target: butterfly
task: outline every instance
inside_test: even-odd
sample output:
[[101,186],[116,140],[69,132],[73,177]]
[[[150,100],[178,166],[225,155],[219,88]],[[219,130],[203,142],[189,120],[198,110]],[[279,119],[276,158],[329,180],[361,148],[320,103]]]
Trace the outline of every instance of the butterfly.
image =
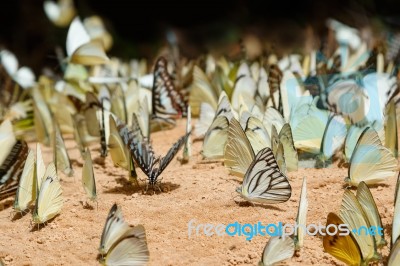
[[328,166],[332,161],[333,156],[343,147],[345,143],[345,139],[347,132],[347,126],[346,122],[342,116],[338,115],[332,115],[329,119],[324,132],[321,145],[320,153],[317,157],[316,166],[317,168],[324,167]]
[[205,158],[212,159],[218,159],[224,157],[224,150],[228,135],[229,122],[234,115],[230,103],[226,94],[225,93],[221,93],[217,110],[214,117],[213,121],[207,131],[204,138],[202,149],[202,154]]
[[149,184],[152,187],[156,187],[160,188],[156,185],[158,181],[158,176],[162,173],[178,152],[181,148],[187,141],[190,135],[190,132],[181,137],[170,149],[167,154],[163,157],[156,157],[154,153],[153,149],[151,145],[147,139],[141,139],[137,137],[138,133],[130,130],[118,118],[115,118],[117,127],[120,135],[125,144],[130,150],[132,157],[141,170],[147,175],[148,179],[148,183],[146,189],[146,191]]
[[189,102],[194,116],[201,115],[203,106],[204,104],[208,106],[215,111],[217,107],[218,103],[218,96],[219,92],[212,83],[202,69],[197,66],[194,66],[193,71],[193,80],[190,91]]
[[142,225],[130,226],[125,222],[120,207],[115,204],[111,208],[107,217],[106,222],[101,237],[99,251],[101,255],[105,255],[105,258],[102,258],[102,263],[106,265],[135,265],[139,266],[144,265],[149,261],[149,253],[146,240],[145,228]]
[[291,187],[285,175],[280,171],[271,149],[267,147],[263,149],[257,154],[244,176],[243,183],[236,191],[246,200],[251,202],[268,203],[279,203],[287,201],[291,195]]
[[[374,210],[368,208],[376,204],[374,202],[370,202],[371,199],[363,199],[363,204],[361,204],[361,197],[366,192],[360,192],[361,188],[357,190],[357,197],[348,189],[345,191],[340,209],[339,216],[348,226],[351,233],[359,247],[361,251],[362,259],[367,262],[379,259],[381,257],[377,252],[377,239],[374,235],[359,233],[361,234],[353,233],[353,229],[358,230],[363,227],[370,228],[370,226],[379,226],[376,222],[378,219],[381,225],[379,214],[375,214],[377,213],[376,205]],[[371,217],[375,215],[379,215],[373,219],[372,221]],[[371,212],[371,214],[366,215],[366,212]]]
[[90,200],[95,201],[97,197],[96,188],[95,175],[94,177],[93,165],[91,156],[90,151],[87,147],[84,156],[84,163],[82,171],[82,185],[84,189]]
[[154,123],[158,120],[161,124],[163,122],[167,124],[174,124],[174,118],[176,118],[186,114],[186,104],[183,96],[180,92],[176,90],[172,79],[168,72],[166,59],[163,57],[159,57],[156,62],[154,72],[154,80],[152,92],[152,119]]
[[3,162],[0,166],[0,200],[5,198],[11,195],[14,195],[18,187],[18,183],[22,172],[23,172],[24,165],[27,157],[28,151],[28,147],[26,141],[17,141],[13,146],[11,150],[7,155],[7,156]]
[[303,180],[301,192],[300,196],[300,200],[298,210],[296,222],[299,225],[303,225],[298,227],[295,237],[294,238],[296,251],[303,247],[305,233],[307,232],[304,232],[304,228],[301,226],[307,226],[306,222],[307,222],[308,203],[307,194],[307,184],[306,179],[304,176]]
[[32,94],[34,101],[34,119],[35,129],[37,140],[47,146],[50,146],[51,140],[51,132],[53,132],[53,127],[52,118],[50,110],[39,89],[35,87],[32,90]]
[[294,144],[291,127],[288,123],[285,123],[280,130],[279,136],[276,129],[274,125],[272,125],[271,136],[271,147],[274,153],[275,157],[278,157],[278,150],[280,145],[282,145],[285,162],[286,167],[288,171],[297,171],[298,167],[298,156],[297,151]]
[[348,177],[344,180],[353,186],[357,186],[362,181],[368,184],[373,184],[384,181],[388,178],[394,176],[397,171],[397,161],[389,150],[383,146],[376,131],[372,128],[367,127],[363,132],[359,138],[350,160],[350,165],[348,169]]
[[15,135],[13,131],[13,126],[10,120],[6,119],[1,123],[0,128],[0,146],[2,147],[2,151],[0,154],[0,164],[1,164],[5,161],[8,156],[8,155],[17,141]]
[[14,203],[14,210],[18,212],[23,212],[28,208],[30,204],[34,202],[36,198],[36,183],[37,181],[35,175],[35,154],[33,150],[29,150],[27,158],[25,162],[22,174],[19,183]]
[[[326,233],[323,239],[323,244],[324,250],[339,260],[349,265],[353,266],[362,265],[362,256],[360,248],[352,234],[345,235],[341,235],[337,232],[336,234],[332,235]],[[334,225],[338,228],[344,223],[342,219],[334,213],[330,212],[327,217],[326,227]]]
[[53,22],[56,26],[63,27],[67,27],[74,17],[76,13],[76,10],[74,5],[73,0],[60,0],[56,3],[52,1],[44,1],[43,6],[44,4],[44,9],[45,13],[51,22]]
[[25,67],[18,68],[18,61],[15,55],[11,52],[7,50],[4,50],[0,51],[0,62],[3,67],[11,78],[23,88],[26,89],[32,87],[36,84],[35,80],[36,78],[33,72],[30,68],[23,66]]
[[70,159],[68,155],[62,135],[58,124],[57,121],[53,121],[54,129],[53,136],[54,134],[53,148],[53,152],[54,156],[53,160],[56,166],[57,170],[61,170],[62,172],[68,176],[72,176],[74,172],[71,165]]
[[[300,150],[310,153],[315,154],[319,154],[323,136],[325,129],[327,123],[329,118],[329,112],[325,110],[319,109],[316,105],[318,98],[317,96],[311,103],[307,102],[299,105],[293,109],[292,115],[290,117],[290,125],[292,130],[294,143],[295,147]],[[308,100],[305,98],[306,102]]]
[[224,151],[224,164],[228,169],[231,174],[241,177],[243,177],[248,170],[251,164],[255,157],[255,154],[250,142],[242,128],[239,123],[234,117],[230,121],[229,126],[227,142]]
[[105,64],[109,59],[105,53],[102,42],[98,40],[92,40],[83,25],[79,17],[75,17],[72,22],[69,28],[67,36],[66,48],[68,59],[70,63],[86,65],[92,65]]
[[293,257],[295,251],[295,247],[293,239],[289,237],[276,236],[272,236],[267,243],[263,251],[262,256],[262,260],[258,264],[258,266],[271,266],[288,259]]
[[[53,218],[60,213],[63,204],[62,189],[57,175],[55,166],[52,161],[47,167],[42,179],[42,181],[37,181],[38,184],[37,189],[37,194],[35,206],[33,213],[33,222],[36,224],[42,224],[49,220]],[[39,174],[36,178],[40,178]]]
[[91,39],[92,40],[100,40],[103,46],[105,51],[107,51],[111,48],[113,43],[113,39],[111,35],[106,29],[102,20],[101,17],[97,16],[92,16],[84,19],[83,23],[85,28]]

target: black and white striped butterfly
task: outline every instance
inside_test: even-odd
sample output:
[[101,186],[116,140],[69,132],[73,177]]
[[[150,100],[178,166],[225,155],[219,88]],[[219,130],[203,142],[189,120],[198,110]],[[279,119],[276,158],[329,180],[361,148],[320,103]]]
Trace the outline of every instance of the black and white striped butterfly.
[[250,202],[267,203],[269,204],[274,203],[279,203],[287,201],[291,195],[291,187],[286,176],[280,171],[271,149],[266,147],[258,153],[246,172],[242,185],[236,190],[243,198]]
[[18,187],[20,177],[22,173],[28,153],[28,144],[24,141],[17,141],[6,158],[4,162],[0,166],[0,200],[1,200],[9,196],[14,195]]
[[159,181],[158,178],[175,156],[182,147],[187,140],[190,134],[190,132],[180,138],[170,149],[167,154],[163,157],[156,157],[153,149],[147,138],[142,138],[140,133],[129,130],[127,126],[121,121],[115,117],[115,119],[118,131],[125,145],[127,145],[135,162],[140,168],[148,177],[148,185],[150,185],[153,189]]
[[154,76],[154,80],[152,94],[152,109],[153,119],[158,119],[174,124],[173,119],[181,116],[185,116],[187,110],[185,101],[183,96],[175,87],[172,79],[168,72],[167,67],[167,60],[163,57],[159,57],[155,65]]

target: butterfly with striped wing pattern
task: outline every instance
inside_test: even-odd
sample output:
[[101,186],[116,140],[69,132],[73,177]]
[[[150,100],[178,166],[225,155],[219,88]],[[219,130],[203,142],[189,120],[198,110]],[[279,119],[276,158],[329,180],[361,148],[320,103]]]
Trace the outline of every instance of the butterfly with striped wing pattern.
[[258,153],[246,172],[242,185],[235,190],[245,199],[250,202],[254,202],[272,204],[286,202],[291,196],[291,187],[287,178],[280,170],[271,149],[266,147]]
[[127,145],[136,164],[148,177],[148,182],[146,185],[146,193],[150,184],[150,186],[153,189],[157,188],[161,193],[161,190],[158,184],[162,181],[158,179],[158,178],[186,142],[191,132],[189,132],[180,138],[170,149],[164,157],[158,156],[155,155],[153,148],[150,142],[145,137],[141,136],[140,132],[134,131],[129,130],[127,126],[120,120],[116,117],[114,117],[117,127],[119,133],[125,145]]
[[174,83],[172,78],[168,72],[166,59],[164,57],[160,57],[156,62],[154,72],[154,80],[152,92],[152,121],[158,121],[164,123],[175,125],[174,119],[182,116],[186,116],[187,105],[183,95],[175,88]]
[[18,187],[19,180],[23,170],[24,166],[28,153],[28,144],[24,141],[17,141],[6,158],[4,162],[0,166],[0,200],[7,198],[9,196],[14,195]]

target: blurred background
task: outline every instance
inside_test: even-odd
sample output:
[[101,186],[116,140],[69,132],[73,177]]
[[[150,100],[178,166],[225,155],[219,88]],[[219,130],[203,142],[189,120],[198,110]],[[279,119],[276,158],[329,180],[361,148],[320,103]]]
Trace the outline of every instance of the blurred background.
[[[322,36],[326,31],[325,20],[331,16],[350,26],[361,28],[370,25],[373,33],[378,34],[385,28],[394,30],[400,26],[400,5],[394,0],[346,1],[342,0],[328,1],[254,1],[234,0],[216,4],[216,1],[188,1],[182,2],[145,0],[147,1],[130,1],[116,0],[112,1],[74,0],[78,15],[82,18],[97,14],[102,17],[108,31],[112,34],[114,41],[113,48],[107,53],[126,59],[137,57],[152,58],[166,42],[167,33],[172,32],[177,39],[181,55],[192,58],[209,51],[224,53],[231,56],[240,53],[239,40],[248,41],[260,53],[266,53],[268,49],[281,51],[302,49],[309,35]],[[68,29],[56,27],[45,15],[42,0],[16,0],[14,1],[3,1],[0,11],[0,48],[7,48],[16,54],[21,64],[32,67],[35,73],[40,73],[42,65],[57,66],[57,62],[54,51],[56,46],[64,48]],[[320,44],[314,43],[310,46],[317,46]]]

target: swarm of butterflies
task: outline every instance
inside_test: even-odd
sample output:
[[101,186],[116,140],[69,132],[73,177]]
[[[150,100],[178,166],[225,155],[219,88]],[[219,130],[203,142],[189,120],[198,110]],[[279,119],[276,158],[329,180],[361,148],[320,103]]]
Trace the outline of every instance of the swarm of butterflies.
[[[72,0],[59,0],[59,2],[45,1],[44,8],[48,18],[58,27],[69,27],[64,56],[63,49],[56,49],[62,74],[46,69],[38,79],[28,67],[19,67],[17,57],[9,50],[0,50],[0,144],[4,151],[0,155],[0,200],[15,195],[14,210],[24,214],[34,204],[32,219],[38,226],[47,223],[61,213],[63,201],[59,172],[71,177],[74,173],[64,141],[64,135],[72,134],[83,159],[82,184],[89,200],[97,201],[96,183],[90,146],[99,145],[101,159],[110,156],[115,166],[126,169],[132,182],[140,186],[136,168],[140,169],[147,177],[144,191],[162,192],[161,174],[183,147],[181,163],[187,163],[191,158],[192,116],[198,118],[193,131],[194,139],[203,141],[201,154],[204,162],[221,160],[231,174],[244,180],[236,190],[243,199],[253,204],[273,204],[286,202],[290,199],[292,191],[287,173],[303,167],[325,168],[337,161],[339,166],[348,168],[347,184],[339,214],[329,213],[326,224],[349,224],[350,230],[364,226],[382,226],[380,216],[369,186],[394,178],[398,171],[398,67],[400,42],[394,37],[378,43],[370,51],[358,30],[332,19],[327,21],[327,26],[335,37],[335,43],[301,55],[291,54],[280,58],[273,53],[254,60],[246,60],[245,49],[241,60],[232,61],[225,57],[215,57],[210,54],[191,60],[181,58],[176,43],[170,43],[166,53],[158,55],[151,69],[146,60],[133,60],[126,62],[117,58],[109,58],[106,53],[112,45],[112,39],[100,17],[78,18]],[[121,208],[114,204],[109,212],[103,231],[99,249],[100,261],[106,265],[145,265],[150,258],[143,225],[131,226],[124,221]],[[351,233],[347,236],[323,236],[324,250],[347,265],[365,265],[382,259],[378,249],[386,245],[384,236],[362,236]],[[292,237],[271,237],[265,247],[260,265],[273,265],[290,258],[303,247],[305,233],[300,226]],[[182,117],[186,117],[186,129],[164,157],[156,156],[151,141],[151,132],[172,129]],[[400,265],[400,234],[398,192],[397,184],[389,265]],[[304,177],[296,223],[305,225],[308,207],[306,181]],[[42,158],[41,144],[53,149],[53,161],[46,166]],[[36,151],[29,149],[26,142],[36,142]],[[356,196],[349,188],[357,187]]]

